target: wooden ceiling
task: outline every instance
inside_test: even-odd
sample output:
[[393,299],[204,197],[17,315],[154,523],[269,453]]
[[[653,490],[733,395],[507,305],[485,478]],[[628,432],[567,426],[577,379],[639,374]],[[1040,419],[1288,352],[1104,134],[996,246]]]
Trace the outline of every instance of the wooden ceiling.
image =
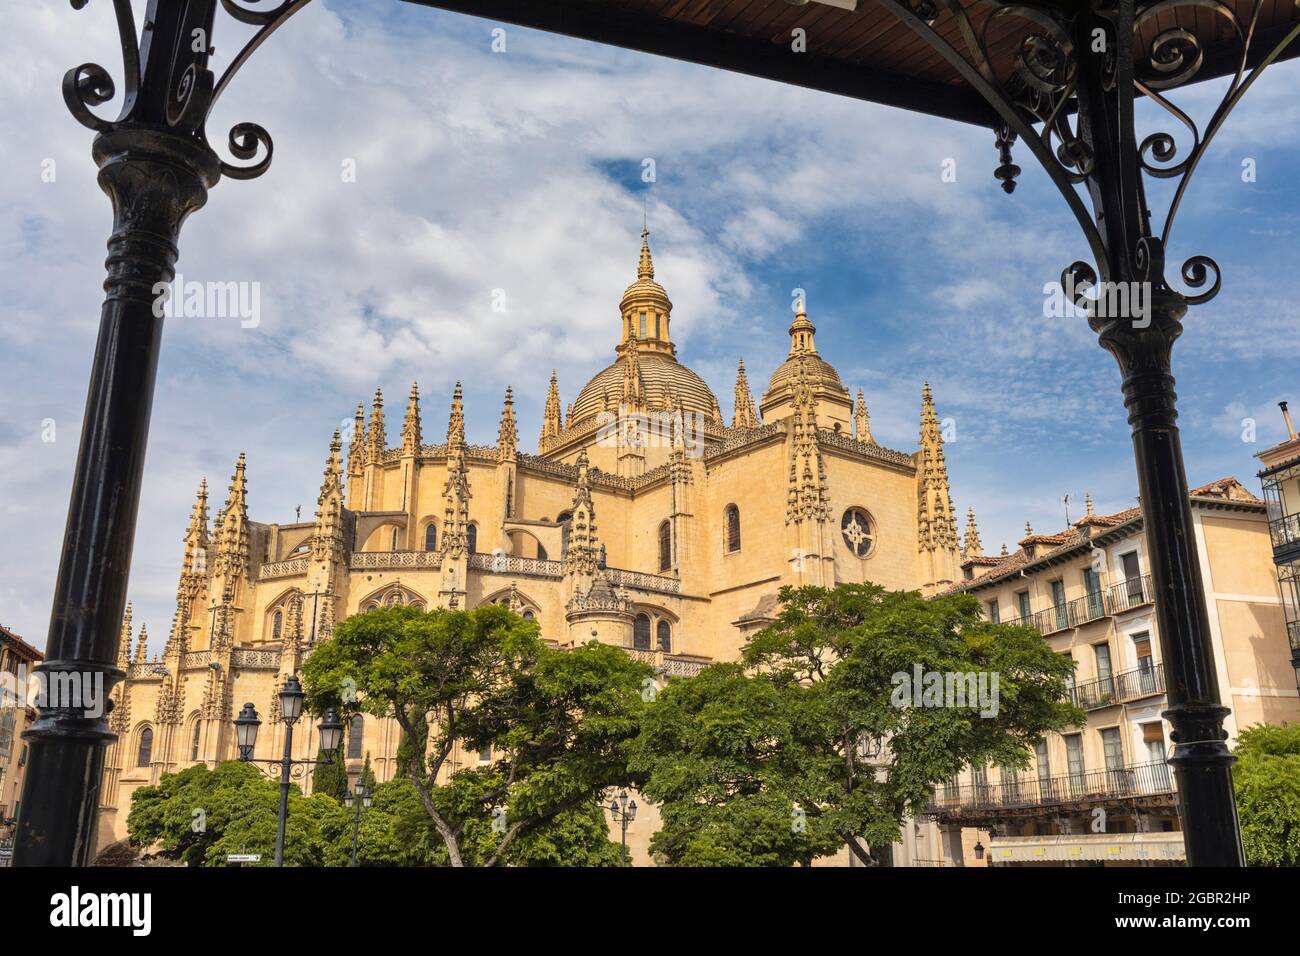
[[[641,51],[990,127],[998,125],[995,113],[938,53],[876,0],[859,0],[854,12],[816,2],[796,6],[783,0],[409,0],[428,6]],[[1176,27],[1195,33],[1205,50],[1205,63],[1194,79],[1198,81],[1235,72],[1241,49],[1228,22],[1207,8],[1189,4],[1156,16],[1138,35],[1139,50],[1160,32]],[[1296,21],[1298,0],[1264,0],[1252,48],[1252,62],[1258,62]],[[1016,47],[1026,28],[1023,20],[1006,15],[988,31],[989,56],[995,72],[1002,78],[1009,74]],[[984,0],[962,0],[977,35],[996,6]],[[965,50],[955,20],[945,10],[934,23],[939,32],[958,51]],[[1255,0],[1223,0],[1246,25]],[[792,52],[792,30],[805,30],[806,52]],[[1069,9],[1069,0],[1049,0],[1041,5]],[[1300,56],[1299,39],[1281,57]]]

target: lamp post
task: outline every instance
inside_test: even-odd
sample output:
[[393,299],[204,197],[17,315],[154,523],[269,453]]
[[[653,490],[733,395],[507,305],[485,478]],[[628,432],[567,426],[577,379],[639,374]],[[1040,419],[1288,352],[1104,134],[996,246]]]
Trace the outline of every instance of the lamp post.
[[332,763],[331,754],[338,748],[342,734],[342,725],[334,708],[328,708],[318,726],[325,758],[319,761],[310,759],[294,760],[291,755],[293,727],[301,715],[305,696],[298,678],[290,674],[279,694],[282,716],[286,727],[283,755],[279,760],[259,760],[252,755],[261,722],[252,703],[246,703],[234,721],[240,762],[278,764],[280,769],[280,797],[277,827],[275,865],[282,868],[287,820],[287,807],[291,776],[300,776],[306,766]]
[[626,789],[620,789],[616,797],[612,799],[608,808],[615,821],[621,822],[621,857],[624,865],[628,865],[627,845],[626,840],[628,825],[636,819],[637,807],[635,800],[629,801],[629,796]]
[[365,786],[364,780],[358,780],[354,791],[347,791],[344,801],[346,807],[353,809],[354,813],[354,829],[352,847],[351,866],[356,868],[357,864],[359,833],[359,825],[363,809],[369,809],[372,805],[372,796]]

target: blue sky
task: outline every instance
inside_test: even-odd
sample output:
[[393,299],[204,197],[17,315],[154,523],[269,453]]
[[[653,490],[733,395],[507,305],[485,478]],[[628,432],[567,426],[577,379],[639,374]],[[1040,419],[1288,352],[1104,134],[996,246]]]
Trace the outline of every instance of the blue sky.
[[[270,40],[227,91],[208,129],[217,144],[234,122],[253,120],[268,128],[277,146],[271,172],[254,182],[223,181],[183,229],[179,270],[187,279],[260,283],[261,323],[180,318],[167,323],[130,594],[159,649],[171,618],[183,529],[199,478],[207,475],[218,507],[239,451],[247,452],[252,517],[269,522],[311,516],[331,431],[381,384],[398,421],[412,379],[422,388],[426,442],[442,436],[453,382],[464,380],[470,441],[492,442],[506,384],[514,385],[525,448],[534,444],[551,367],[558,368],[563,402],[613,357],[619,295],[633,276],[644,201],[660,279],[672,297],[679,358],[707,378],[729,417],[736,359],[743,354],[756,397],[788,349],[791,289],[805,288],[820,350],[852,389],[864,388],[879,442],[909,452],[916,447],[923,380],[957,433],[947,452],[957,508],[975,507],[986,550],[1064,523],[1063,494],[1076,517],[1086,490],[1104,512],[1131,506],[1137,493],[1117,368],[1081,319],[1044,318],[1042,287],[1087,250],[1063,202],[1022,147],[1020,188],[1007,197],[992,177],[997,158],[990,131],[506,26],[506,51],[491,52],[493,24],[401,4],[318,0]],[[14,10],[0,92],[0,288],[9,311],[0,329],[0,502],[0,621],[43,647],[97,320],[110,208],[94,182],[89,133],[67,116],[58,91],[63,70],[90,59],[121,77],[109,2],[78,11],[58,2]],[[1300,67],[1283,63],[1255,85],[1219,136],[1188,191],[1169,250],[1171,269],[1193,254],[1213,255],[1224,269],[1224,292],[1190,312],[1175,357],[1188,476],[1194,484],[1233,474],[1257,492],[1255,452],[1282,437],[1276,400],[1292,398],[1297,352],[1300,109],[1293,95]],[[214,67],[222,69],[248,32],[219,12]],[[1223,87],[1207,83],[1174,99],[1203,120]],[[1143,105],[1142,131],[1172,127]],[[1257,442],[1243,442],[1241,420],[1257,420]],[[656,182],[641,182],[643,159],[655,159]],[[1255,160],[1256,182],[1241,181],[1244,158]],[[956,160],[956,182],[941,181],[944,160]],[[490,309],[496,289],[505,291],[506,312]],[[344,183],[339,170],[350,159],[357,181]]]

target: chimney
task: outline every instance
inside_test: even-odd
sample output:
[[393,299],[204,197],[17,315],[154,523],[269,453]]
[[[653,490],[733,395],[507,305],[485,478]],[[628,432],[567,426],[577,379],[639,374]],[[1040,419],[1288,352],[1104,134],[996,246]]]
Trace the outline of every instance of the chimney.
[[1288,432],[1289,440],[1295,440],[1297,436],[1295,430],[1288,408],[1288,404],[1285,400],[1278,403],[1283,416]]

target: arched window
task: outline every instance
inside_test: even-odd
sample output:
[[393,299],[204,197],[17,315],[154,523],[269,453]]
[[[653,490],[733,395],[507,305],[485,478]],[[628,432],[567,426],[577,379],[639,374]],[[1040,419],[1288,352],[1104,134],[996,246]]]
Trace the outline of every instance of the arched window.
[[151,728],[146,728],[140,733],[136,766],[140,768],[145,768],[150,765],[153,739],[153,732]]
[[733,504],[726,507],[725,512],[726,548],[728,553],[740,550],[741,544],[739,508]]
[[469,553],[477,553],[477,526],[471,522],[467,529],[467,549]]
[[657,625],[657,637],[658,649],[666,653],[671,652],[671,626],[667,620],[661,619]]
[[375,611],[379,609],[380,605],[376,602],[371,602],[366,609],[367,612],[371,611]]
[[523,619],[527,621],[535,621],[535,616],[533,610],[525,610],[522,615]]
[[437,529],[435,524],[431,523],[425,529],[424,547],[425,551],[435,551],[437,543]]
[[274,613],[272,627],[272,639],[280,639],[282,635],[283,619],[283,615],[282,611],[278,610]]
[[564,511],[557,515],[556,522],[561,525],[561,556],[567,552],[572,522],[572,513],[568,511]]
[[194,722],[191,745],[191,754],[190,759],[195,762],[199,759],[201,728],[201,721],[197,719]]
[[347,753],[347,759],[360,759],[362,755],[364,726],[364,720],[361,714],[354,716],[349,726]]
[[641,613],[636,616],[634,623],[634,648],[646,650],[651,649],[651,623],[650,618],[647,614]]
[[543,561],[549,559],[545,548],[539,543],[538,548],[538,559]]
[[659,572],[670,571],[672,564],[672,552],[671,529],[669,521],[663,521],[659,527],[658,532]]

